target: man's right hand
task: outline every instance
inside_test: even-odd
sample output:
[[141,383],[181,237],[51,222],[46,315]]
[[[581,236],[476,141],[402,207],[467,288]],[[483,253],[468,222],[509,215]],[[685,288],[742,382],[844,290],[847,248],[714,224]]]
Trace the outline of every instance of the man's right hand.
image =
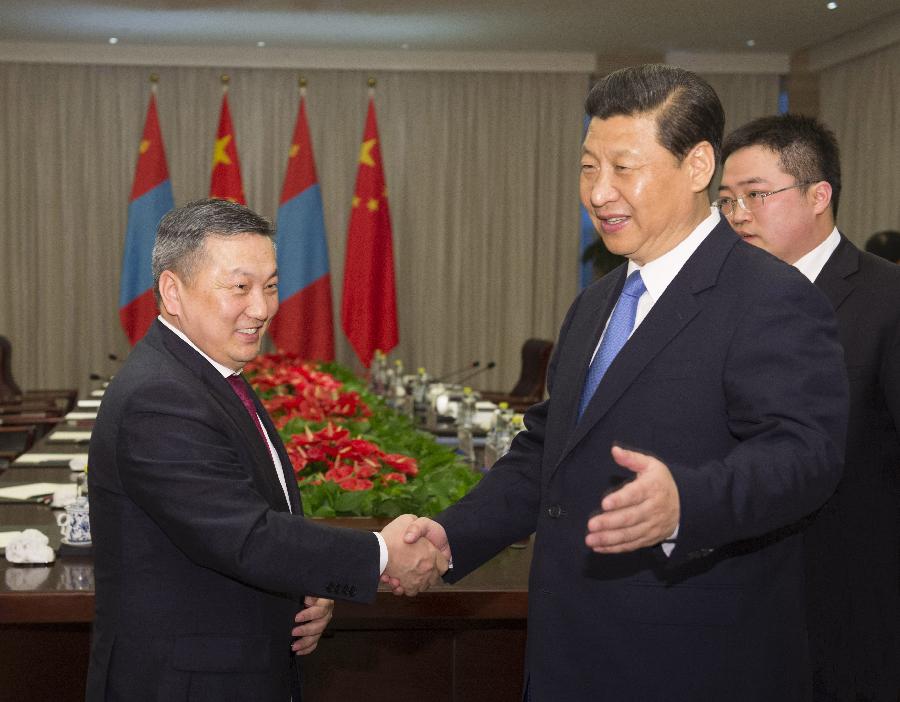
[[415,516],[406,514],[397,518],[382,529],[381,533],[388,550],[388,562],[381,580],[391,583],[395,593],[413,596],[440,582],[441,576],[448,568],[448,558],[427,539],[408,538],[408,530],[417,520]]
[[[404,536],[404,540],[406,544],[429,543],[438,550],[445,563],[449,564],[451,557],[451,551],[446,533],[442,525],[426,517],[420,517],[408,523]],[[414,594],[407,591],[403,583],[397,578],[392,577],[386,570],[382,577],[382,581],[390,586],[395,595]],[[446,572],[446,565],[441,572]]]

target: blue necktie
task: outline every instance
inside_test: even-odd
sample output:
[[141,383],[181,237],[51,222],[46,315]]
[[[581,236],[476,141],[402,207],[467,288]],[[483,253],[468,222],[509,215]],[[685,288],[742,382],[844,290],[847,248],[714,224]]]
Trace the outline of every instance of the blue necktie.
[[621,294],[612,313],[599,347],[589,368],[581,398],[578,415],[579,420],[597,388],[602,378],[616,356],[629,338],[634,326],[639,298],[646,290],[640,273],[637,269],[628,276]]

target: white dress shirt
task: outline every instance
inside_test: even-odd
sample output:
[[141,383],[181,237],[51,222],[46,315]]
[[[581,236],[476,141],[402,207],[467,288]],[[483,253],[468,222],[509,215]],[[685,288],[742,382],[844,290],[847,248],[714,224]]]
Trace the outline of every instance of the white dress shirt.
[[826,263],[839,244],[841,239],[840,234],[835,227],[826,239],[813,249],[796,261],[793,265],[812,282],[814,283]]
[[[632,334],[642,322],[690,257],[721,220],[718,208],[711,207],[710,215],[698,224],[696,228],[683,240],[672,249],[661,256],[641,266],[632,261],[628,263],[626,275],[630,275],[634,270],[639,270],[646,289],[639,299]],[[660,545],[668,557],[676,545],[667,542],[676,539],[680,526],[676,526],[675,530],[668,540]],[[605,327],[594,352],[595,357],[606,331]]]

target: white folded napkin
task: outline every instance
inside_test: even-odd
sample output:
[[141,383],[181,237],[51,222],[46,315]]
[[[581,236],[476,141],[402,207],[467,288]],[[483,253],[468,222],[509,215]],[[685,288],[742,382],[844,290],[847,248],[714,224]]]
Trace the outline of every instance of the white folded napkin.
[[49,545],[49,539],[45,534],[35,529],[26,529],[7,543],[5,551],[6,558],[9,562],[18,564],[51,563],[56,559],[53,549]]

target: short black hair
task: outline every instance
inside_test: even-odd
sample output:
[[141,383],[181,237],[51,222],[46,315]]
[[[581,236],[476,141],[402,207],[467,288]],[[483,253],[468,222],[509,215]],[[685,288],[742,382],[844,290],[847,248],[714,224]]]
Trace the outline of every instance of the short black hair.
[[832,189],[831,203],[833,216],[837,216],[841,186],[841,173],[839,147],[834,133],[815,118],[794,114],[784,114],[758,118],[733,131],[726,137],[723,147],[723,162],[739,149],[755,146],[767,148],[777,154],[780,168],[800,183],[828,182]]
[[900,231],[890,230],[885,230],[873,234],[867,241],[865,245],[866,251],[885,259],[893,263],[900,263]]
[[592,87],[585,104],[586,113],[592,118],[605,119],[620,115],[629,116],[656,113],[657,135],[659,143],[681,161],[696,144],[705,141],[712,145],[717,164],[720,158],[725,119],[724,110],[714,89],[699,75],[678,67],[661,64],[646,64],[618,70],[602,78]]

